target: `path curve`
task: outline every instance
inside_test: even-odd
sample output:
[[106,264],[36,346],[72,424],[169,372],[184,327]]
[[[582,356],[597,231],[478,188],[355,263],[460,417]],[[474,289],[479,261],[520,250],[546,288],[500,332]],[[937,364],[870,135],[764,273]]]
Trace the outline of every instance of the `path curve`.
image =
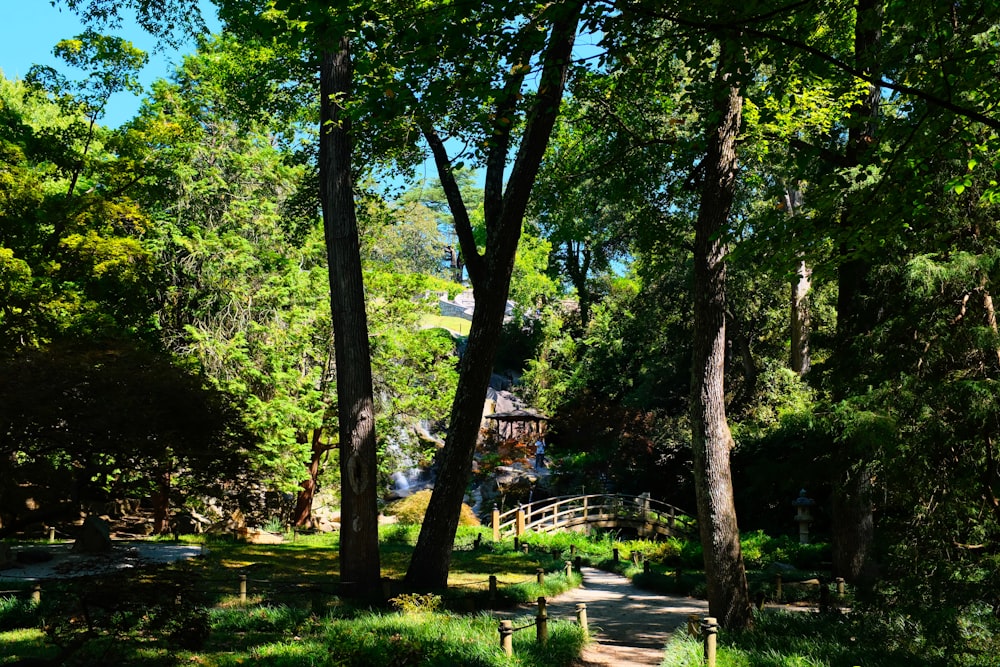
[[584,566],[581,570],[584,584],[546,602],[549,619],[576,620],[576,604],[586,603],[590,632],[595,641],[588,645],[576,667],[608,667],[657,666],[661,663],[665,644],[673,632],[685,630],[689,615],[707,616],[707,601],[687,597],[657,594],[638,588],[623,576]]

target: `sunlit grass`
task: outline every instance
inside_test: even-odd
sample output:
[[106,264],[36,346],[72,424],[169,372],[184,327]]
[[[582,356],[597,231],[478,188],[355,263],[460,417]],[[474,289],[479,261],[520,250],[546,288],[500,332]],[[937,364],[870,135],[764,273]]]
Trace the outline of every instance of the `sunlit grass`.
[[433,315],[424,315],[421,319],[421,328],[443,328],[463,336],[468,335],[470,330],[471,322],[465,319],[451,316]]
[[35,658],[40,659],[53,658],[57,653],[58,649],[50,644],[44,632],[38,628],[22,628],[8,631],[0,632],[0,665],[17,660],[23,660]]

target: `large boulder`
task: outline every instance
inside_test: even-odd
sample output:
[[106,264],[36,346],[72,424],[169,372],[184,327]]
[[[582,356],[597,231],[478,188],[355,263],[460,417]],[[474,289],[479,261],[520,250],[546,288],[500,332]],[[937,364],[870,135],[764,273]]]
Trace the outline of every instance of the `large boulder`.
[[112,551],[113,546],[110,537],[110,525],[102,519],[94,516],[88,516],[84,521],[73,547],[73,552],[86,553],[106,553]]

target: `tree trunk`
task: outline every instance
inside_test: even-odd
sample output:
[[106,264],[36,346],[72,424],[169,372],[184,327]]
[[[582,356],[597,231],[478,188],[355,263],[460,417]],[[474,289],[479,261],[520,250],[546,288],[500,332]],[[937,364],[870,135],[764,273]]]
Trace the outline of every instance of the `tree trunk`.
[[311,439],[311,452],[310,461],[307,467],[308,477],[300,483],[301,489],[297,496],[296,505],[291,518],[293,526],[300,527],[312,525],[311,511],[316,491],[321,459],[329,449],[322,441],[322,429],[318,428],[313,431]]
[[[834,463],[832,531],[834,574],[859,584],[870,572],[870,552],[874,538],[871,467],[875,454],[847,441],[836,451]],[[844,243],[841,247],[842,257],[838,271],[838,286],[835,397],[842,400],[849,392],[860,363],[867,363],[872,357],[868,342],[876,321],[870,282],[871,261],[858,255],[856,248]],[[850,167],[859,166],[864,155],[875,140],[875,124],[878,116],[881,91],[877,86],[869,86],[865,96],[853,107],[845,163]],[[855,34],[855,65],[859,69],[877,76],[876,62],[881,33],[882,0],[860,0],[857,7]],[[846,238],[863,224],[862,211],[849,203],[842,212],[841,223]]]
[[154,535],[162,535],[170,532],[169,499],[171,480],[171,476],[169,470],[165,470],[158,473],[156,481],[156,488],[151,495],[151,500],[153,512],[153,523],[152,530]]
[[[536,101],[528,117],[506,188],[502,187],[507,158],[511,123],[498,128],[491,141],[487,162],[484,204],[487,239],[485,254],[478,253],[469,220],[443,144],[433,129],[425,125],[424,132],[433,151],[440,179],[449,201],[475,297],[475,305],[468,343],[459,366],[459,379],[439,472],[425,516],[434,518],[423,522],[406,577],[408,586],[425,589],[442,589],[447,586],[452,550],[464,496],[471,474],[474,453],[481,425],[485,397],[502,328],[513,265],[527,203],[559,109],[582,4],[569,3],[561,17],[553,21],[548,47],[544,53]],[[496,105],[513,110],[523,79],[522,73],[508,81]]]
[[468,342],[460,364],[458,385],[451,412],[450,427],[444,448],[440,452],[440,469],[425,516],[435,518],[423,522],[406,578],[408,585],[428,590],[446,588],[454,539],[472,467],[473,457],[482,419],[484,402],[502,327],[510,276],[509,270],[505,282],[500,275],[491,285],[475,290],[476,301]]
[[351,92],[353,73],[349,37],[341,36],[337,48],[323,51],[321,69],[320,189],[329,270],[337,384],[341,482],[340,574],[342,588],[350,595],[366,596],[380,593],[380,567],[378,543],[377,466],[372,377],[358,232],[353,193],[350,119],[343,111],[342,105]]
[[705,178],[695,230],[694,266],[694,316],[691,407],[693,459],[700,533],[704,556],[710,614],[718,618],[722,627],[733,630],[749,627],[752,619],[752,609],[741,551],[733,494],[730,460],[733,439],[727,422],[724,389],[725,333],[725,247],[722,241],[734,196],[737,167],[735,141],[741,123],[742,101],[739,88],[727,83],[725,75],[720,73],[718,81],[722,89],[716,105],[721,118],[710,139],[705,160]]
[[[1000,330],[998,330],[998,323],[993,301],[989,291],[983,288],[981,292],[981,297],[985,315],[985,323],[992,333],[996,336]],[[998,365],[1000,365],[1000,348],[994,347],[989,355],[996,359]]]
[[801,377],[807,374],[811,366],[810,347],[810,311],[808,301],[808,294],[811,287],[811,270],[805,261],[800,261],[796,271],[796,278],[791,287],[790,312],[791,345],[790,356],[790,368]]

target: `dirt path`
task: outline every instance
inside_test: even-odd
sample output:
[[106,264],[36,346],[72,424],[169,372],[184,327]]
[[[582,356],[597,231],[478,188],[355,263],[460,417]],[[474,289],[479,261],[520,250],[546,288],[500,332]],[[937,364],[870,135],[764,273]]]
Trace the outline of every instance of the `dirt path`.
[[691,598],[657,594],[637,588],[625,577],[585,566],[582,571],[584,581],[582,586],[548,601],[548,615],[550,619],[576,620],[576,604],[586,603],[590,632],[595,640],[585,651],[577,667],[605,667],[658,666],[662,660],[664,645],[671,634],[679,629],[683,632],[690,614],[707,615],[707,602]]

